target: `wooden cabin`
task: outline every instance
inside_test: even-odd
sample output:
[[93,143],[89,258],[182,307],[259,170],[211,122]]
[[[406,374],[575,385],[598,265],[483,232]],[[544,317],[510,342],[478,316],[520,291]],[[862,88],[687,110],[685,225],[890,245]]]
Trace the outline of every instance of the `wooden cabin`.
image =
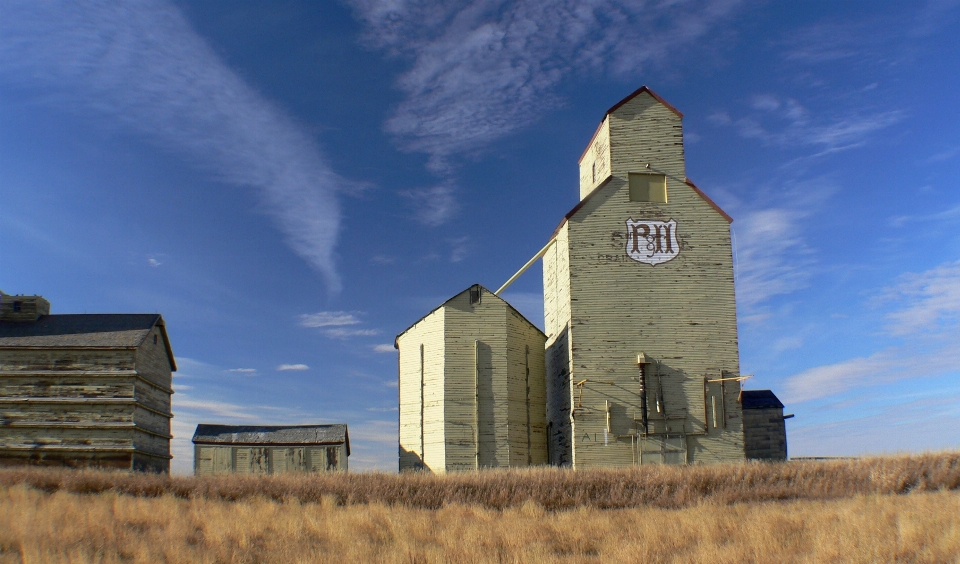
[[347,472],[350,447],[346,424],[275,426],[244,426],[199,424],[192,439],[194,446],[194,475],[229,474],[272,474],[290,472]]
[[474,285],[449,299],[396,337],[395,345],[399,352],[400,438],[400,470],[427,470],[440,473],[488,468],[520,467],[547,463],[544,351],[545,335],[504,300],[480,285]]
[[744,460],[743,415],[738,401],[740,374],[730,223],[732,219],[686,176],[681,112],[644,86],[609,109],[580,159],[580,200],[563,219],[543,252],[546,353],[547,406],[551,463],[581,468],[626,466],[649,463],[702,463]]
[[785,420],[794,416],[791,415],[784,416],[783,411],[784,406],[775,394],[770,390],[745,390],[741,392],[744,423],[744,448],[746,458],[756,460],[782,461],[787,459],[787,442]]
[[78,467],[87,466],[168,473],[170,461],[172,372],[177,368],[162,316],[158,314],[50,314],[50,303],[41,296],[13,296],[0,293],[0,467],[25,464]]

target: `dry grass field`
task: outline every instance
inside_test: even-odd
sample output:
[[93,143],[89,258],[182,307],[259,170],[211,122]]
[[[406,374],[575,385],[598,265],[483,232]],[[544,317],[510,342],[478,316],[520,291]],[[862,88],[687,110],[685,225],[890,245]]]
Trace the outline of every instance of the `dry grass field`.
[[196,479],[129,474],[25,469],[0,470],[0,562],[609,562],[960,562],[960,454],[944,454],[851,461],[732,465],[705,467],[654,467],[598,472],[543,470],[479,473],[450,476],[365,474]]

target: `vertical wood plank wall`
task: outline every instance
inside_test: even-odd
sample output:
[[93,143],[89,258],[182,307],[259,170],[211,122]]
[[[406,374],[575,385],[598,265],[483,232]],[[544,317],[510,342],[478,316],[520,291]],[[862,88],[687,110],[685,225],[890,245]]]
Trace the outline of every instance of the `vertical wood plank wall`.
[[522,466],[547,463],[545,436],[546,418],[543,353],[545,336],[500,298],[481,287],[479,304],[471,303],[470,290],[459,293],[397,338],[400,357],[400,378],[401,470],[420,468],[414,455],[420,437],[419,390],[419,345],[424,344],[427,379],[424,424],[427,441],[436,441],[436,458],[428,443],[425,468],[434,472],[467,471],[479,468]]
[[[443,419],[444,383],[444,318],[442,309],[436,309],[397,339],[399,355],[400,437],[400,471],[425,468],[444,467],[446,455]],[[423,349],[423,373],[421,374],[421,345]],[[421,415],[425,424],[425,429],[420,427]]]
[[268,444],[258,445],[246,445],[194,444],[194,475],[229,474],[271,474],[295,472],[346,472],[348,468],[348,458],[345,445],[291,445],[273,446]]
[[573,464],[571,404],[571,368],[569,344],[570,340],[570,287],[569,232],[568,224],[564,223],[556,235],[556,241],[543,257],[545,329],[547,336],[545,355],[545,372],[548,446],[551,465],[566,466]]

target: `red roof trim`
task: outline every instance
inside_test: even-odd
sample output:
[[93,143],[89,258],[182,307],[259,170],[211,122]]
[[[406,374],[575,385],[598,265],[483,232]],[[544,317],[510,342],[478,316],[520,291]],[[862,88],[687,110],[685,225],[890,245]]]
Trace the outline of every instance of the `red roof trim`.
[[609,115],[624,105],[637,96],[644,92],[648,93],[658,101],[682,119],[683,118],[683,114],[660,96],[646,86],[644,85],[610,108],[605,115]]
[[595,140],[599,133],[603,125],[607,118],[606,114],[601,121],[587,145],[580,157],[578,161],[578,165],[581,164],[583,159]]
[[[587,203],[587,201],[600,191],[614,176],[610,175],[579,202],[566,214],[548,240],[555,238],[565,223]],[[685,177],[685,183],[689,186],[724,218],[730,223],[734,221],[732,217],[728,214],[717,204],[690,180]]]
[[710,198],[690,180],[686,177],[685,183],[692,188],[710,205],[719,213],[730,223],[731,223],[735,220],[723,210]]
[[649,94],[659,102],[682,119],[683,114],[651,89],[644,85],[629,95],[613,106],[606,112],[594,134],[590,141],[581,155],[577,163],[581,162],[595,139],[603,123],[609,115],[624,105],[637,96],[645,92]]
[[564,223],[574,215],[578,211],[613,178],[613,175],[611,174],[589,193],[568,212],[561,221],[549,239],[553,239],[558,234]]

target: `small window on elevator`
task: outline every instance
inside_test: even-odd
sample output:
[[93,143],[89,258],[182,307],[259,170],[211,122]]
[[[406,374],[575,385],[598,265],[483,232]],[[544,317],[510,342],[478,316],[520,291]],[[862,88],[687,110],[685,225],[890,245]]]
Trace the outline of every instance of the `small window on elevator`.
[[475,285],[470,288],[469,300],[470,298],[470,304],[473,306],[479,305],[481,302],[481,288],[479,285]]
[[629,201],[665,203],[668,201],[667,194],[667,187],[665,175],[649,173],[629,173]]

